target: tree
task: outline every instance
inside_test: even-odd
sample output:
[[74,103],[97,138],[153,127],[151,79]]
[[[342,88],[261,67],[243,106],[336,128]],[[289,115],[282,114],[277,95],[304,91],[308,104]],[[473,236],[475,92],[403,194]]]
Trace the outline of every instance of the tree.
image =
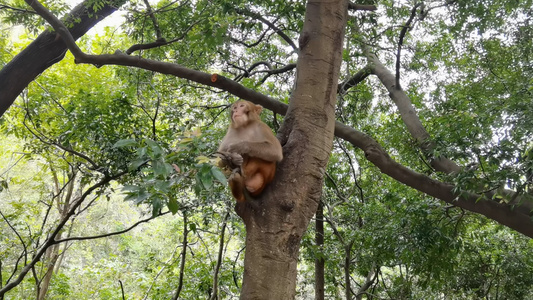
[[[457,207],[480,214],[533,238],[531,182],[531,144],[527,139],[533,127],[527,117],[532,71],[526,60],[531,51],[531,31],[527,22],[531,1],[521,1],[516,7],[499,0],[495,3],[452,1],[393,5],[387,1],[379,2],[381,20],[372,14],[351,11],[374,8],[341,1],[333,3],[311,2],[304,8],[296,4],[198,2],[195,9],[186,2],[181,7],[161,2],[155,11],[145,2],[145,22],[132,22],[132,40],[137,43],[150,35],[153,42],[135,44],[126,51],[102,55],[88,55],[73,42],[96,22],[95,14],[87,13],[87,22],[75,23],[68,29],[37,1],[27,2],[32,8],[52,25],[56,33],[45,32],[0,71],[1,106],[4,112],[26,86],[69,48],[77,64],[129,66],[178,77],[206,86],[217,88],[235,96],[257,103],[285,117],[278,134],[284,149],[284,157],[275,180],[256,202],[236,206],[236,210],[246,225],[247,232],[244,277],[241,298],[294,299],[300,241],[320,202],[324,175],[335,135],[364,152],[364,157],[384,174],[405,185]],[[50,51],[49,58],[25,65],[23,57],[42,47]],[[115,173],[104,173],[102,185],[133,171],[116,165]],[[97,13],[111,11],[114,3],[89,1]],[[289,105],[265,96],[269,86],[280,99],[290,89]],[[297,74],[293,89],[275,83],[289,77],[294,68]],[[153,59],[172,55],[191,66],[187,68],[177,64]],[[371,127],[381,121],[392,129],[384,134]],[[259,54],[254,47],[253,40],[270,41]],[[497,35],[506,27],[502,20],[509,22],[511,39]],[[215,63],[223,63],[222,69],[215,74],[192,69],[210,70]],[[161,207],[161,200],[150,200],[156,213]],[[298,54],[296,65],[288,59],[293,51]],[[54,142],[75,154],[82,154],[59,142]],[[385,148],[372,135],[389,143]],[[469,34],[477,31],[476,39],[468,40]],[[81,3],[75,10],[88,11]],[[379,97],[379,91],[387,93],[389,98]],[[211,53],[207,59],[197,60],[206,53]],[[430,35],[429,42],[417,37]],[[424,79],[435,75],[431,84]],[[253,59],[259,61],[251,65],[246,63]],[[264,78],[250,80],[262,73]],[[130,55],[142,49],[142,55]],[[135,167],[144,167],[142,159]],[[163,46],[175,47],[168,52]],[[339,80],[341,70],[347,73]],[[297,45],[292,39],[299,35]],[[360,126],[365,132],[353,129]],[[394,73],[386,67],[394,66]],[[269,277],[269,286],[263,283]]]

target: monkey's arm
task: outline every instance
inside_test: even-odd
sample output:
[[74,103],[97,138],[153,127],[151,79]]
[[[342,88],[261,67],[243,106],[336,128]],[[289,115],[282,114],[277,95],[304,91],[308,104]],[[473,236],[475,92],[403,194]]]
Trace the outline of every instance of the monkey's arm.
[[260,142],[242,141],[238,143],[235,143],[228,145],[228,151],[238,153],[245,154],[251,157],[255,157],[263,159],[267,161],[281,161],[283,157],[281,145],[279,143],[276,138],[276,142],[264,141]]

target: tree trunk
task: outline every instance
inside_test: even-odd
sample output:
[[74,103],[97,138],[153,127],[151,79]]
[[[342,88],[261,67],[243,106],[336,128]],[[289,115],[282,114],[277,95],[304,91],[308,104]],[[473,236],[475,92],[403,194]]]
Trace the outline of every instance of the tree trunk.
[[346,245],[345,246],[345,261],[344,266],[345,288],[345,294],[346,300],[348,300],[352,299],[351,280],[351,250],[355,241],[353,240]]
[[[76,182],[77,171],[75,170],[68,175],[68,179],[65,190],[65,186],[61,186],[56,172],[52,166],[50,165],[55,190],[54,193],[56,196],[56,206],[60,216],[60,219],[63,219],[67,216],[72,200],[73,193]],[[47,264],[47,270],[39,285],[38,300],[44,300],[46,297],[54,271],[60,256],[60,244],[56,244],[47,249],[43,262]],[[63,232],[58,232],[56,239],[58,240],[62,239]],[[61,255],[62,258],[64,256],[64,252]]]
[[189,231],[188,227],[189,225],[187,215],[184,211],[183,216],[183,221],[184,225],[183,234],[183,239],[182,246],[183,248],[180,256],[181,256],[180,270],[179,274],[178,287],[176,292],[172,299],[175,300],[179,299],[180,294],[183,286],[184,274],[185,265],[186,261],[186,252],[188,245],[188,235]]
[[325,279],[324,275],[325,261],[323,257],[324,233],[323,205],[320,201],[317,211],[316,215],[315,234],[315,240],[317,248],[322,256],[315,258],[315,300],[324,300],[324,293]]
[[213,278],[213,285],[212,294],[209,299],[211,300],[215,300],[219,299],[218,290],[219,273],[223,260],[223,256],[225,241],[225,232],[227,224],[227,221],[230,215],[229,216],[229,212],[225,217],[222,225],[219,245],[219,249],[217,258],[217,262],[215,268]]
[[[0,117],[9,108],[21,92],[41,73],[54,64],[62,60],[66,52],[67,48],[65,44],[57,34],[49,30],[45,30],[28,46],[0,70]],[[69,30],[75,40],[82,36],[97,23],[112,13],[127,0],[106,1],[101,9],[96,12],[93,9],[93,5],[87,5],[88,0],[73,8],[66,20],[77,18],[73,25]]]
[[284,159],[279,165],[276,178],[257,200],[238,204],[236,208],[237,212],[243,219],[247,230],[243,285],[240,299],[294,299],[297,274],[297,263],[301,238],[317,209],[321,196],[324,173],[332,146],[335,122],[334,114],[345,26],[347,19],[347,1],[308,1],[303,31],[299,40],[299,53],[296,85],[285,120],[279,134],[284,153]]
[[[50,284],[55,267],[59,257],[59,245],[56,244],[48,249],[49,253],[44,261],[48,262],[47,270],[45,275],[41,282],[38,296],[38,300],[45,300]],[[58,236],[58,239],[61,239],[61,232]]]

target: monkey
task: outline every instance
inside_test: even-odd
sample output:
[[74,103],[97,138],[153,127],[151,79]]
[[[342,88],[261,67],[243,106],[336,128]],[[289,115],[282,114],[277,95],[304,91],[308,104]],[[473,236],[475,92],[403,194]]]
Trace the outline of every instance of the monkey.
[[256,198],[264,189],[274,178],[277,162],[281,161],[283,157],[281,144],[271,131],[270,127],[260,120],[260,114],[263,109],[261,105],[256,105],[248,101],[243,100],[239,100],[231,105],[231,111],[230,124],[226,134],[218,148],[217,152],[221,158],[219,165],[221,168],[226,169],[226,174],[230,173],[228,180],[230,189],[237,202],[245,202],[248,194]]

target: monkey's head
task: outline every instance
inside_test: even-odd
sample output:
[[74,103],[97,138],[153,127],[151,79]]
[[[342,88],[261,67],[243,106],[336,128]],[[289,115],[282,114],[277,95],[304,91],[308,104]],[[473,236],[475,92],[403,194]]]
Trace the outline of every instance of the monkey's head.
[[262,105],[256,105],[248,101],[244,100],[239,100],[232,104],[231,109],[231,122],[233,128],[238,128],[244,126],[253,121],[259,121],[260,117],[259,116],[262,110]]

